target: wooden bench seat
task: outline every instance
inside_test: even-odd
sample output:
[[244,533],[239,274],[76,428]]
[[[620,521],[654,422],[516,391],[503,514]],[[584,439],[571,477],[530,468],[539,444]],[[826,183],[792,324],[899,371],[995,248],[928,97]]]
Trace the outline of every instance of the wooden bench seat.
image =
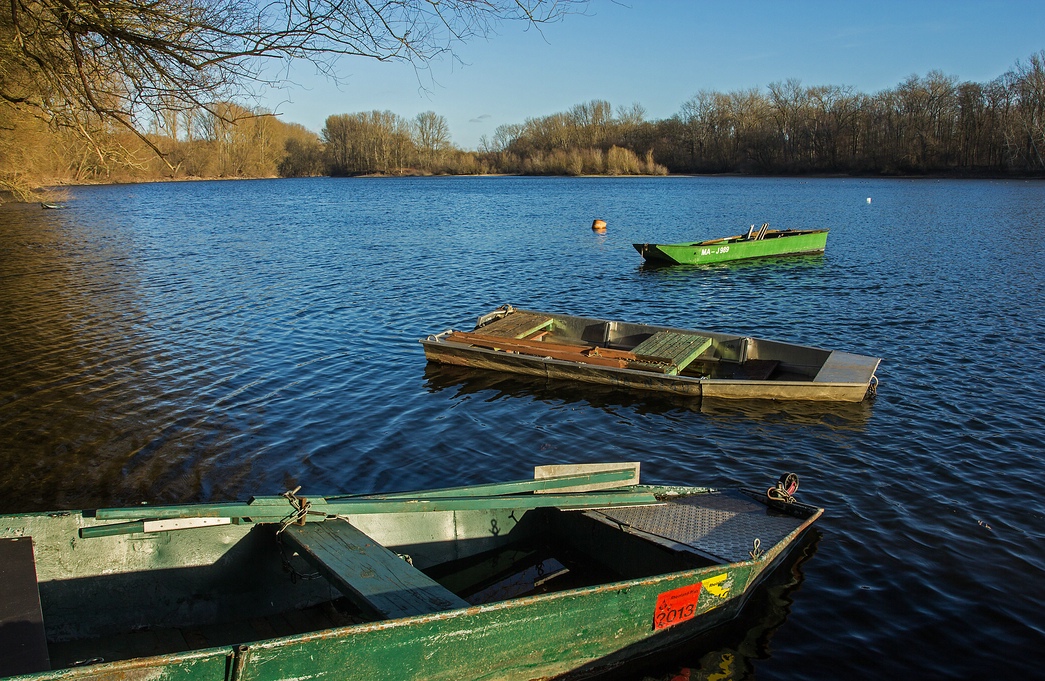
[[485,335],[519,339],[526,338],[543,330],[550,329],[553,323],[553,319],[542,315],[522,312],[513,312],[476,330]]
[[336,519],[289,526],[282,535],[295,545],[300,554],[344,594],[363,608],[382,618],[392,619],[440,612],[469,606],[469,604],[345,520]]
[[675,376],[712,345],[712,339],[700,335],[670,331],[658,331],[631,350],[640,360],[649,360],[668,364],[668,369],[664,372]]
[[4,677],[51,670],[38,586],[32,538],[28,537],[0,539],[0,677]]

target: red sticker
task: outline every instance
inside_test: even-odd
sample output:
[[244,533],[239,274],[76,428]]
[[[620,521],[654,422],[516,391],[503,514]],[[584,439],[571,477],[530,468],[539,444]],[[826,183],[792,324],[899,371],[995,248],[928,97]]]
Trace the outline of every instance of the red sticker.
[[697,584],[684,587],[659,594],[654,616],[654,629],[659,629],[669,627],[691,619],[695,616],[702,584]]

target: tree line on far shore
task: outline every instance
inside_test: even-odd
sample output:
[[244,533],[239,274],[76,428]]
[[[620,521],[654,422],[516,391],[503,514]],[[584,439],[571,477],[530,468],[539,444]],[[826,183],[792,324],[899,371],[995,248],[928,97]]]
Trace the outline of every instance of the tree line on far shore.
[[988,83],[961,82],[936,70],[923,77],[913,76],[889,90],[869,95],[841,86],[803,86],[797,79],[730,93],[701,91],[682,104],[679,113],[666,120],[648,121],[640,104],[613,109],[608,101],[594,100],[559,113],[501,126],[474,151],[454,147],[445,117],[429,111],[409,120],[386,110],[330,115],[319,134],[261,111],[222,102],[194,112],[183,109],[153,118],[141,136],[113,124],[85,139],[77,130],[56,129],[13,107],[0,107],[0,126],[15,133],[0,138],[0,171],[8,183],[30,185],[202,178],[462,174],[598,175],[656,175],[680,173],[1045,176],[1045,50]]

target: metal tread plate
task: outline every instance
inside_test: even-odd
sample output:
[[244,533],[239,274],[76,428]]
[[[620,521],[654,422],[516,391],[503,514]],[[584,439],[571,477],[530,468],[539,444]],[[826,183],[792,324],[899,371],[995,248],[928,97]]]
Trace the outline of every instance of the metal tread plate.
[[615,523],[668,540],[706,555],[710,555],[731,563],[750,559],[754,541],[758,539],[763,550],[768,550],[800,526],[803,520],[777,512],[739,492],[723,491],[668,499],[664,505],[600,509],[599,513]]

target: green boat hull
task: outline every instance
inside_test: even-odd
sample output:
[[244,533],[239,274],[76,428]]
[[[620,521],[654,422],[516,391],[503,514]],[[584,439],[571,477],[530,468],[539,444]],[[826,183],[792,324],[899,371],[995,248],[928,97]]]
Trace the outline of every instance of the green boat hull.
[[[346,500],[390,501],[389,511],[354,515],[349,519],[378,545],[412,558],[399,569],[425,573],[469,601],[416,615],[387,618],[344,614],[335,583],[315,575],[302,580],[303,554],[289,552],[276,531],[281,523],[255,522],[231,505],[178,507],[180,519],[211,518],[215,508],[238,515],[239,522],[171,531],[144,532],[112,523],[112,518],[173,517],[172,507],[136,507],[88,513],[70,512],[0,516],[0,542],[33,541],[37,584],[50,655],[42,670],[9,677],[35,681],[125,679],[247,681],[324,678],[382,680],[534,679],[598,672],[693,636],[737,616],[753,589],[786,556],[823,510],[795,502],[783,507],[751,492],[720,492],[703,488],[629,485],[596,494],[650,495],[660,502],[566,512],[540,504],[536,488],[552,484],[538,479],[531,495],[485,487],[407,496],[456,504],[460,510],[405,512],[398,510],[403,494],[311,500],[329,509]],[[643,534],[643,513],[664,519],[689,507],[717,520],[740,505],[746,530],[737,534],[735,523],[722,523],[718,537],[686,539],[718,546],[725,537],[732,545],[719,551],[728,560],[686,550],[660,536]],[[518,547],[555,541],[562,564],[546,556],[520,574],[502,562]],[[507,582],[525,574],[536,584],[565,578],[565,583],[505,597],[501,592]],[[343,514],[324,513],[285,530],[289,533],[347,523]],[[280,497],[255,499],[245,504],[261,517],[279,507]],[[493,499],[534,499],[536,508],[489,508]],[[601,490],[613,485],[617,468],[602,475]],[[359,556],[346,549],[341,556],[350,562]]]
[[744,236],[736,236],[699,242],[671,244],[633,244],[634,248],[649,262],[664,264],[708,264],[755,258],[824,253],[829,230],[812,230],[790,231],[768,231],[762,238],[751,238]]

